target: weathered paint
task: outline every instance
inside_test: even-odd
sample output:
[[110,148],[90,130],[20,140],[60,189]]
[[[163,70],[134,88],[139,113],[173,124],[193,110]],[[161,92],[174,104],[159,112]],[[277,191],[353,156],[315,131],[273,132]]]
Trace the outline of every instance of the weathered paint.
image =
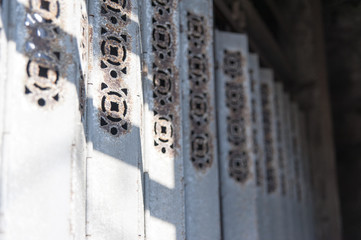
[[212,1],[208,0],[195,1],[189,0],[183,0],[180,5],[180,22],[182,31],[180,35],[181,59],[180,75],[182,82],[183,140],[183,152],[185,175],[185,200],[186,236],[188,240],[198,239],[217,240],[221,239],[220,224],[218,164],[216,130],[214,75],[213,50],[213,8]]
[[144,115],[142,128],[144,149],[143,148],[146,203],[145,229],[147,240],[180,240],[185,239],[184,181],[182,138],[181,84],[179,74],[180,63],[179,8],[178,0],[165,1],[161,0],[153,0],[149,1],[141,1],[141,21],[143,76],[144,108]]
[[2,161],[2,184],[7,187],[1,189],[1,203],[5,220],[1,230],[4,239],[10,240],[14,239],[80,239],[84,236],[85,222],[84,218],[85,214],[84,151],[84,130],[82,125],[77,94],[77,82],[79,61],[74,54],[77,50],[75,43],[76,29],[73,24],[79,20],[74,12],[79,5],[74,1],[53,0],[44,2],[40,1],[18,0],[20,1],[3,1],[3,4],[8,5],[9,23],[10,29],[6,30],[7,46],[5,97],[4,122]]
[[252,125],[253,133],[252,131],[253,143],[253,151],[255,159],[255,176],[257,188],[257,218],[258,228],[260,239],[264,240],[268,239],[269,235],[266,230],[265,214],[267,213],[267,205],[266,182],[264,145],[264,135],[263,130],[261,94],[260,73],[259,60],[258,55],[254,54],[250,54],[249,59],[249,72],[251,84],[251,99],[252,121]]
[[105,0],[89,1],[89,20],[90,24],[89,35],[89,69],[87,87],[87,123],[88,137],[87,176],[87,226],[86,233],[88,239],[144,239],[144,214],[142,172],[141,136],[140,132],[142,121],[142,98],[140,58],[139,12],[138,1],[134,0],[117,1]]
[[266,223],[266,228],[268,233],[271,237],[271,239],[282,239],[282,234],[283,228],[281,220],[282,212],[282,208],[280,200],[281,194],[279,163],[277,147],[277,142],[276,122],[275,113],[276,113],[274,96],[275,88],[273,76],[273,71],[269,69],[261,69],[260,73],[261,81],[262,109],[264,136],[264,142],[266,177],[267,207],[267,211],[264,215]]
[[223,239],[227,240],[236,239],[258,239],[257,212],[255,171],[255,167],[252,150],[252,140],[250,88],[250,83],[248,71],[248,43],[246,35],[216,31],[216,42],[215,55],[217,69],[216,73],[217,93],[218,126],[219,162],[221,191],[222,213]]
[[71,217],[70,230],[74,239],[83,239],[86,234],[86,154],[86,118],[85,114],[86,106],[86,90],[88,63],[88,23],[87,0],[79,0],[74,2],[73,15],[76,20],[77,25],[71,25],[74,30],[74,35],[77,41],[73,52],[77,63],[76,67],[79,69],[74,69],[76,73],[75,85],[77,89],[77,113],[78,117],[77,128],[75,134],[74,146],[72,154],[73,158],[72,161],[71,192]]

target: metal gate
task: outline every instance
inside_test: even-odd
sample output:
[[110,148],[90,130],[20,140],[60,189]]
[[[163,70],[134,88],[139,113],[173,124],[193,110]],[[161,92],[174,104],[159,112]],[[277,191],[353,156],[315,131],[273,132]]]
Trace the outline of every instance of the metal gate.
[[1,167],[0,240],[76,239],[113,240],[117,239],[184,240],[223,240],[314,239],[312,200],[310,188],[309,151],[307,144],[305,117],[280,84],[275,82],[272,70],[260,67],[258,54],[249,52],[247,35],[213,30],[213,4],[211,0],[149,0],[145,1],[129,0],[2,0],[1,4],[0,31],[0,155]]

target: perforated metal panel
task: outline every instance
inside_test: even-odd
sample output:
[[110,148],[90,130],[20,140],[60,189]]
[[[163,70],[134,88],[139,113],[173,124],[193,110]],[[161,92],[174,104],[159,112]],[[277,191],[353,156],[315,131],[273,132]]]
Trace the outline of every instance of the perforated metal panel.
[[219,141],[219,154],[221,185],[221,192],[223,231],[223,237],[225,240],[234,239],[258,239],[257,212],[255,170],[252,149],[252,140],[250,88],[250,81],[248,71],[248,43],[245,35],[216,31],[216,63],[218,67],[216,72],[217,92],[218,123]]
[[280,178],[277,145],[277,133],[275,113],[276,112],[275,105],[275,89],[272,70],[266,69],[261,69],[260,73],[261,81],[262,110],[263,116],[264,142],[266,177],[267,207],[267,213],[265,213],[266,228],[272,239],[282,239],[283,225],[282,227],[281,221],[276,221],[273,219],[281,219],[282,213],[282,208],[280,200],[281,195]]
[[89,58],[88,88],[87,111],[88,132],[87,185],[87,236],[91,239],[144,239],[144,225],[142,171],[142,158],[140,133],[142,125],[142,89],[140,61],[141,47],[139,31],[139,14],[138,1],[134,0],[113,1],[109,0],[95,0],[89,2],[89,20],[91,28],[89,30],[89,47],[90,51]]
[[257,188],[257,219],[259,235],[260,239],[267,239],[269,235],[266,230],[266,226],[265,215],[267,212],[267,206],[266,181],[264,143],[263,121],[262,112],[261,86],[259,60],[257,54],[250,54],[249,59],[249,72],[251,87],[251,109],[252,127],[253,149],[255,168],[255,176]]
[[142,1],[142,12],[141,16],[143,51],[143,71],[144,109],[144,124],[143,128],[144,136],[144,159],[146,202],[146,235],[148,240],[160,240],[185,239],[184,187],[182,134],[181,87],[180,76],[179,4],[177,0],[164,1],[160,0]]
[[77,29],[73,23],[80,20],[77,10],[79,6],[77,1],[49,0],[22,0],[20,1],[2,1],[3,6],[8,6],[7,10],[10,29],[6,29],[7,49],[6,66],[1,59],[1,69],[6,72],[4,122],[2,161],[2,184],[7,187],[1,189],[3,212],[5,221],[2,225],[2,233],[7,240],[24,239],[79,239],[85,235],[85,198],[84,165],[85,161],[84,148],[84,131],[79,110],[78,85],[79,62],[76,43]]
[[180,5],[180,22],[182,31],[180,44],[181,50],[181,62],[180,75],[182,82],[183,139],[185,178],[185,199],[186,235],[188,240],[197,239],[204,239],[211,240],[221,239],[220,220],[220,215],[218,167],[215,102],[213,51],[213,8],[212,1],[208,0],[193,1],[191,0],[183,0]]

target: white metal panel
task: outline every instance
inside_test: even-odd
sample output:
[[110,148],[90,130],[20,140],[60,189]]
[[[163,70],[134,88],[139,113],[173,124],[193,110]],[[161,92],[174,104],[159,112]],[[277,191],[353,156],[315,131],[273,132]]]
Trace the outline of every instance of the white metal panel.
[[89,29],[89,62],[90,68],[88,83],[87,118],[89,140],[88,145],[89,149],[87,160],[87,238],[96,240],[135,239],[144,239],[144,220],[143,189],[141,174],[142,163],[140,130],[141,126],[142,96],[140,64],[140,42],[138,12],[138,2],[134,0],[121,1],[103,0],[89,1],[89,20],[91,29]]
[[267,205],[267,211],[264,215],[266,223],[266,230],[269,234],[271,239],[282,239],[282,231],[283,227],[280,220],[282,215],[282,208],[280,200],[281,196],[280,178],[277,146],[277,138],[275,112],[275,102],[274,95],[275,89],[273,75],[273,71],[269,69],[261,69],[260,73],[261,81],[262,108],[263,114],[264,141],[266,173],[266,189],[268,202]]
[[221,185],[221,190],[223,239],[227,240],[236,239],[258,239],[257,212],[257,203],[256,199],[257,195],[254,164],[252,150],[252,137],[250,89],[250,82],[248,72],[248,43],[246,35],[216,31],[216,63],[218,67],[216,74],[217,80],[217,96],[219,144],[219,153]]
[[295,239],[296,229],[298,225],[295,221],[295,208],[296,200],[295,187],[294,180],[295,182],[294,169],[294,160],[292,140],[291,125],[291,107],[290,96],[287,92],[283,96],[283,106],[284,112],[283,116],[284,120],[284,137],[286,146],[286,165],[287,173],[286,177],[287,181],[286,189],[287,193],[287,201],[286,206],[287,210],[288,232],[289,239]]
[[143,73],[144,109],[144,166],[146,186],[145,190],[146,194],[146,237],[150,240],[178,240],[185,239],[184,187],[183,151],[182,146],[182,120],[181,103],[180,62],[179,9],[178,0],[162,1],[158,0],[141,1],[142,40],[143,46]]
[[201,0],[197,1],[189,0],[182,0],[180,7],[180,21],[182,31],[181,36],[181,62],[180,75],[182,80],[183,140],[185,179],[185,196],[186,236],[188,240],[217,240],[221,239],[220,224],[220,215],[218,167],[215,104],[213,49],[213,6],[211,0]]
[[5,85],[7,70],[6,63],[7,65],[7,44],[6,40],[5,27],[7,23],[7,13],[8,13],[7,9],[8,1],[2,1],[0,5],[0,238],[1,240],[5,230],[3,222],[4,222],[4,205],[5,197],[4,199],[5,188],[5,184],[3,158],[3,138],[5,137],[4,126],[4,116],[5,98],[6,100],[5,93]]
[[[76,122],[76,127],[74,144],[74,148],[72,153],[73,157],[72,166],[71,189],[72,193],[71,198],[72,202],[71,209],[71,226],[70,230],[74,239],[85,239],[86,231],[86,154],[86,118],[85,114],[86,104],[86,89],[88,66],[88,23],[87,0],[76,0],[72,8],[74,19],[71,23],[70,27],[74,28],[73,33],[77,43],[73,52],[73,56],[76,60],[78,69],[75,69],[76,73],[75,85],[77,86],[78,112],[81,121]],[[72,24],[76,21],[76,25]]]
[[251,116],[252,120],[252,124],[253,150],[255,166],[255,176],[257,188],[257,219],[259,235],[260,239],[268,239],[269,235],[266,230],[265,214],[267,213],[267,201],[265,171],[264,139],[263,124],[262,111],[260,73],[259,60],[258,55],[254,54],[250,54],[249,59],[249,67],[251,86],[251,108],[252,112]]
[[283,102],[283,85],[280,83],[276,83],[275,86],[274,98],[275,100],[275,111],[276,125],[276,129],[277,143],[276,141],[278,156],[278,161],[280,189],[280,198],[281,210],[280,208],[281,214],[281,218],[277,221],[280,221],[283,227],[281,230],[282,232],[281,238],[286,240],[290,238],[288,231],[290,228],[290,223],[287,218],[288,213],[287,204],[289,200],[287,197],[287,168],[286,161],[287,157],[286,150],[287,152],[286,145],[284,135],[284,127],[285,125],[283,117],[284,113]]
[[77,85],[78,69],[79,62],[74,54],[76,50],[75,42],[76,30],[72,23],[79,20],[74,13],[77,5],[75,1],[53,0],[45,1],[27,0],[5,1],[10,4],[9,9],[10,18],[6,37],[8,41],[7,49],[8,53],[7,63],[5,123],[3,154],[3,171],[7,174],[1,177],[6,187],[2,191],[5,221],[3,232],[6,240],[31,239],[80,239],[84,237],[84,232],[75,232],[85,226],[74,225],[76,212],[81,214],[85,213],[84,190],[83,172],[84,160],[84,137],[79,108]]

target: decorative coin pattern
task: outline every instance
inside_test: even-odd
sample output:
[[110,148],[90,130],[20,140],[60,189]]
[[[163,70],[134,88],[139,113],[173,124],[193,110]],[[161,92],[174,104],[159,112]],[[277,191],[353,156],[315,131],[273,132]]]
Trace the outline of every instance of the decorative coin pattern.
[[64,60],[62,49],[59,42],[62,38],[62,34],[59,27],[60,8],[61,8],[60,4],[58,0],[30,0],[25,19],[25,24],[27,31],[27,36],[24,48],[26,56],[29,58],[26,69],[27,74],[27,78],[25,82],[25,95],[34,103],[43,108],[53,106],[60,101],[62,89],[61,90],[63,72],[63,68],[60,63]]
[[269,193],[275,192],[277,188],[276,177],[275,169],[273,165],[274,159],[273,152],[274,154],[273,143],[274,140],[272,136],[272,121],[270,97],[270,86],[266,83],[262,83],[261,86],[262,109],[263,120],[264,136],[264,145],[266,169],[266,173],[267,191]]
[[175,110],[176,103],[178,102],[178,83],[179,79],[177,69],[175,65],[176,39],[176,30],[173,23],[174,13],[178,2],[174,0],[151,0],[151,5],[153,9],[152,24],[152,51],[153,55],[152,70],[153,74],[152,79],[152,84],[154,107],[153,111],[154,113],[153,123],[154,127],[153,133],[154,137],[154,146],[163,154],[173,152],[176,144],[176,131],[175,127],[178,120],[178,114]]
[[187,12],[187,28],[188,50],[188,77],[190,90],[189,91],[189,99],[190,113],[189,111],[190,125],[191,153],[190,158],[195,168],[200,170],[204,170],[212,166],[213,159],[213,154],[211,150],[212,140],[209,128],[210,120],[211,116],[210,101],[207,91],[209,82],[209,65],[207,53],[207,24],[204,16],[189,12]]
[[252,69],[251,68],[249,72],[250,77],[251,89],[251,100],[252,122],[252,129],[253,147],[253,151],[255,159],[255,174],[256,182],[257,186],[261,186],[263,183],[263,176],[261,168],[261,164],[262,158],[261,160],[260,145],[258,135],[259,135],[258,124],[258,118],[256,108],[257,110],[257,93],[256,89],[258,86],[254,77],[254,73]]
[[245,183],[250,177],[250,159],[247,150],[246,127],[247,123],[245,118],[247,114],[246,105],[246,97],[244,85],[245,78],[242,69],[244,64],[242,55],[240,51],[232,51],[224,50],[223,69],[225,75],[227,79],[225,87],[226,105],[229,110],[229,114],[227,117],[227,138],[231,148],[228,154],[229,165],[228,163],[229,174],[236,182]]
[[100,45],[101,57],[99,63],[100,67],[103,72],[104,76],[103,80],[99,87],[101,95],[99,101],[100,105],[99,110],[99,118],[100,126],[113,136],[118,136],[129,132],[131,125],[129,118],[129,92],[124,80],[128,73],[129,69],[129,60],[130,44],[131,38],[128,34],[125,28],[130,22],[131,5],[129,0],[100,0],[101,9],[100,12],[102,18],[102,22],[100,30],[100,37],[101,35]]

